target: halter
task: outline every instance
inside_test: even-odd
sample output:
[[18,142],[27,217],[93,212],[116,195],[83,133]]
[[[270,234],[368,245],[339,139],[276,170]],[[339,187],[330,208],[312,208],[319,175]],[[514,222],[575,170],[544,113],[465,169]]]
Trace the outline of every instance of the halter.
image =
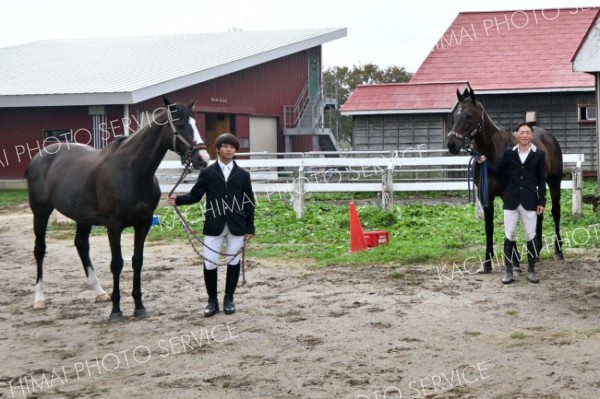
[[[202,143],[194,145],[192,144],[179,133],[173,122],[171,116],[171,112],[167,106],[167,116],[169,124],[172,130],[173,137],[172,144],[172,150],[179,155],[184,159],[185,159],[184,163],[188,166],[191,162],[191,156],[194,151],[203,149],[206,150],[206,145]],[[176,146],[177,140],[180,140],[187,148],[185,155],[182,154],[178,151]]]

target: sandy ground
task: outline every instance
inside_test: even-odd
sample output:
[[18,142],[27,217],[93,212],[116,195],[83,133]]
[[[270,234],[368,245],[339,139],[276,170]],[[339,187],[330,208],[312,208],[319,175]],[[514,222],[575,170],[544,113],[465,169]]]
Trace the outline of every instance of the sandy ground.
[[[600,398],[600,273],[597,253],[571,253],[563,263],[545,259],[539,266],[542,283],[533,286],[522,277],[513,285],[502,286],[500,269],[488,276],[472,275],[442,265],[333,267],[325,269],[283,260],[250,259],[247,286],[238,288],[236,314],[204,318],[205,295],[198,260],[188,245],[147,245],[143,277],[144,299],[151,318],[134,320],[131,292],[132,273],[128,259],[121,280],[124,323],[109,323],[110,303],[94,304],[94,294],[88,288],[71,238],[49,238],[45,272],[47,310],[33,311],[35,273],[31,214],[26,208],[0,212],[0,281],[5,292],[0,297],[0,397],[17,398],[453,398]],[[99,278],[108,292],[112,287],[107,238],[92,237],[92,255]],[[131,258],[131,236],[124,237],[124,257]]]

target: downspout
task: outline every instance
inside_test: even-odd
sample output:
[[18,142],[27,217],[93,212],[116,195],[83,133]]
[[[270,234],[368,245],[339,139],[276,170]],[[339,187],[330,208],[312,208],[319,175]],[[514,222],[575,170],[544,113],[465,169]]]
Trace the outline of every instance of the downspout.
[[129,116],[129,104],[124,104],[123,107],[123,117],[122,121],[123,121],[124,136],[128,136],[129,134],[130,123],[131,123]]

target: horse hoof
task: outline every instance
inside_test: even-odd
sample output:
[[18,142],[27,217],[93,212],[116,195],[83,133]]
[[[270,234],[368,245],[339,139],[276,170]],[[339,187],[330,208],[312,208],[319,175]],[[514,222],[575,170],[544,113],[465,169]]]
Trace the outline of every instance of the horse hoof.
[[124,320],[122,312],[117,312],[115,313],[111,313],[109,320],[111,322],[119,322]]
[[561,253],[557,253],[559,254],[555,254],[554,258],[556,259],[554,260],[559,260],[564,261],[564,255]]
[[136,309],[134,312],[134,317],[139,318],[145,318],[149,317],[149,314],[146,309]]
[[35,310],[40,310],[45,309],[47,308],[46,303],[45,301],[36,301],[35,303],[34,301],[33,308]]
[[97,295],[95,299],[95,303],[107,302],[111,300],[110,296],[108,294],[104,293],[104,294]]

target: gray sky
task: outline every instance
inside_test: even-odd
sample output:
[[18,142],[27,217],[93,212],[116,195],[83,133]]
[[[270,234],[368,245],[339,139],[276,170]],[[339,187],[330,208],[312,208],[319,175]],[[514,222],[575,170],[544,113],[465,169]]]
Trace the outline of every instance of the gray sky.
[[313,0],[104,0],[97,1],[77,0],[3,0],[0,6],[0,48],[45,39],[204,32],[221,32],[236,28],[246,31],[324,27],[346,27],[349,34],[345,37],[324,45],[323,62],[325,67],[346,65],[350,66],[372,62],[382,67],[393,65],[402,66],[414,73],[460,11],[466,11],[543,9],[552,10],[558,7],[582,7],[598,5],[569,0]]

